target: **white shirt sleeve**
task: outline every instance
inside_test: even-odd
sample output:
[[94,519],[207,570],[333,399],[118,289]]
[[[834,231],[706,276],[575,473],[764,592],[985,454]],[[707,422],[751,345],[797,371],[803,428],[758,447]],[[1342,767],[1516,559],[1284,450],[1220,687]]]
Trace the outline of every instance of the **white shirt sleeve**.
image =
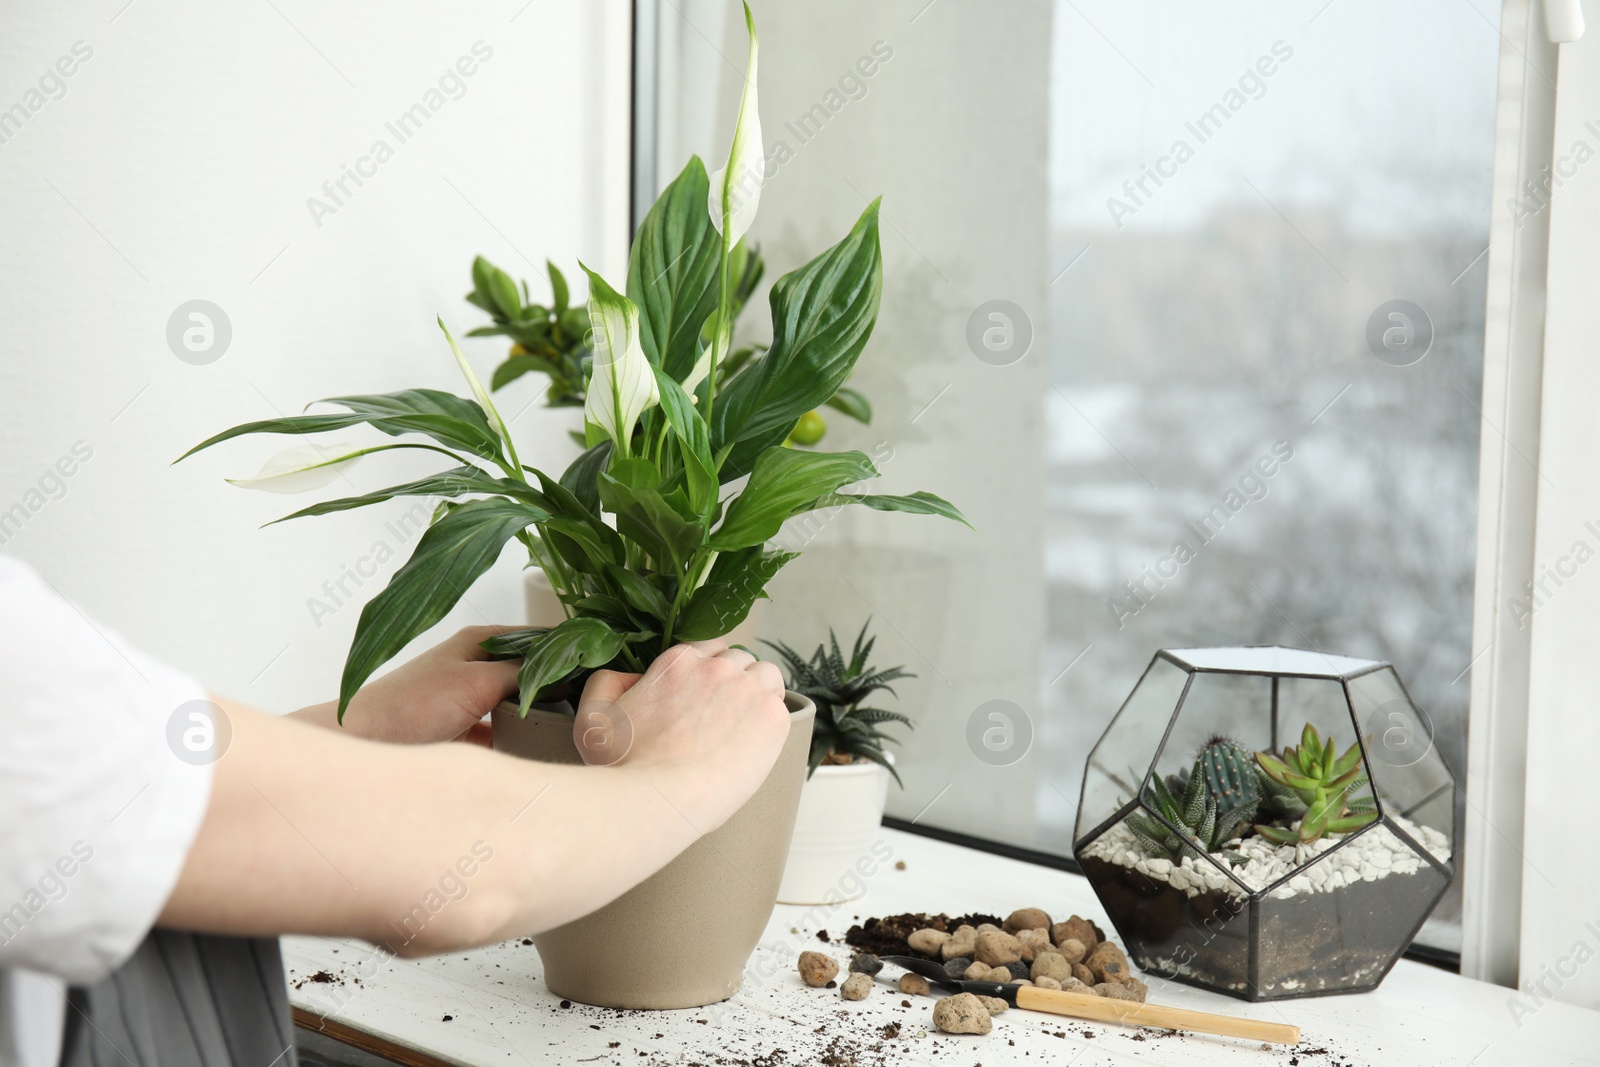
[[79,985],[99,980],[124,961],[146,936],[173,889],[206,809],[211,785],[210,761],[195,752],[195,710],[205,711],[205,692],[194,680],[129,648],[117,635],[89,620],[23,563],[0,556],[0,968],[30,968]]

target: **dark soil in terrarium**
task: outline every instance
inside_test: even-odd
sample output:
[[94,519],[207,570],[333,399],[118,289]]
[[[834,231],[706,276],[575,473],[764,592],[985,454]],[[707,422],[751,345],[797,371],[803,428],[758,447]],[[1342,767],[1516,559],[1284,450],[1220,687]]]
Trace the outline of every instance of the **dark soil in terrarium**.
[[848,930],[845,937],[846,943],[857,950],[879,956],[898,955],[929,959],[940,958],[912,950],[907,943],[907,938],[917,930],[929,928],[952,933],[961,925],[979,926],[986,923],[1000,925],[1003,918],[991,915],[973,914],[952,918],[944,914],[907,913],[879,918],[869,918]]
[[1216,891],[1193,896],[1129,868],[1084,855],[1082,863],[1136,965],[1146,971],[1202,985],[1249,1000],[1364,989],[1373,987],[1406,946],[1419,919],[1428,911],[1443,885],[1433,869],[1350,884],[1331,892],[1302,893],[1283,899],[1263,899],[1258,906],[1260,956],[1257,987],[1252,991],[1249,972],[1250,912],[1245,900]]

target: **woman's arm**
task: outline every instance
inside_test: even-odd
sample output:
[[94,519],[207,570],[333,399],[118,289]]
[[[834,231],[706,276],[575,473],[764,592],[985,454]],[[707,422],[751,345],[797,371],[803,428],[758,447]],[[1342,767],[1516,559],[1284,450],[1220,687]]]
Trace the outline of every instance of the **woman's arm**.
[[160,925],[233,934],[298,933],[359,936],[411,956],[487,943],[556,926],[602,906],[667,863],[698,837],[723,823],[764,781],[788,733],[778,670],[716,641],[671,649],[641,678],[601,672],[586,688],[576,728],[608,720],[632,734],[629,753],[613,766],[566,766],[519,760],[468,745],[384,745],[228,704],[232,741],[217,765],[209,808],[174,892],[160,916]]

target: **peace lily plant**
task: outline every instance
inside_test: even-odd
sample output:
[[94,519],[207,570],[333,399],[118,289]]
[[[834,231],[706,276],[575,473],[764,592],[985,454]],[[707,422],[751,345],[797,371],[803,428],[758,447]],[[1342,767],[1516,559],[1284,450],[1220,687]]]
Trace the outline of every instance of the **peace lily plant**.
[[622,292],[587,267],[593,352],[584,392],[586,450],[557,478],[522,462],[503,419],[443,322],[439,322],[472,395],[466,398],[428,388],[320,400],[344,410],[249,422],[216,434],[184,455],[248,434],[318,434],[364,424],[404,441],[362,447],[320,446],[308,462],[301,447],[245,484],[282,490],[381,450],[426,449],[451,458],[453,467],[415,481],[307,507],[284,518],[329,514],[408,496],[444,498],[411,556],[362,611],[341,678],[339,713],[373,672],[442,618],[515,538],[549,577],[568,615],[558,626],[509,632],[484,643],[498,657],[520,657],[520,713],[538,699],[573,693],[595,668],[641,671],[674,643],[723,635],[743,620],[776,572],[798,554],[765,547],[787,518],[819,508],[852,505],[965,520],[953,505],[930,493],[871,495],[841,491],[878,473],[864,453],[800,451],[783,446],[801,416],[833,398],[854,367],[875,324],[882,286],[876,200],[840,242],[775,283],[771,293],[772,343],[766,354],[727,374],[736,269],[759,203],[765,169],[756,90],[758,41],[748,6],[749,56],[738,119],[727,165],[710,177],[694,157],[651,208],[635,237]]

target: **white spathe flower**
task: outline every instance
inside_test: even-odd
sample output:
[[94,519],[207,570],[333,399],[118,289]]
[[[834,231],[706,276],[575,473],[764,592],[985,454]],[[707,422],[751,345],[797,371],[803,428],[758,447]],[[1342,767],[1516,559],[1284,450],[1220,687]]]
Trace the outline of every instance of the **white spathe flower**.
[[238,487],[282,494],[295,494],[323,488],[338,478],[368,451],[354,445],[305,443],[285,450],[270,458],[253,478],[227,479],[229,483]]
[[692,369],[682,384],[685,392],[692,398],[701,383],[709,376],[713,352],[725,355],[731,342],[731,335],[728,329],[719,325],[714,314],[712,318],[713,339],[701,351]]
[[[708,208],[711,221],[719,233],[724,233],[726,246],[731,248],[748,232],[755,218],[765,177],[764,149],[758,111],[757,77],[758,55],[758,39],[749,5],[744,4],[749,44],[746,78],[728,163],[711,177]],[[723,218],[725,201],[728,219]]]
[[446,337],[459,368],[468,383],[475,399],[493,430],[510,449],[514,457],[515,453],[511,447],[509,433],[495,406],[453,336],[443,322],[441,316],[436,316],[436,322]]
[[639,337],[639,311],[637,305],[617,292],[597,274],[584,267],[590,283],[589,312],[592,331],[592,362],[584,409],[586,421],[601,428],[612,440],[623,456],[630,455],[633,430],[643,410],[660,402],[659,389],[654,372],[643,351]]

